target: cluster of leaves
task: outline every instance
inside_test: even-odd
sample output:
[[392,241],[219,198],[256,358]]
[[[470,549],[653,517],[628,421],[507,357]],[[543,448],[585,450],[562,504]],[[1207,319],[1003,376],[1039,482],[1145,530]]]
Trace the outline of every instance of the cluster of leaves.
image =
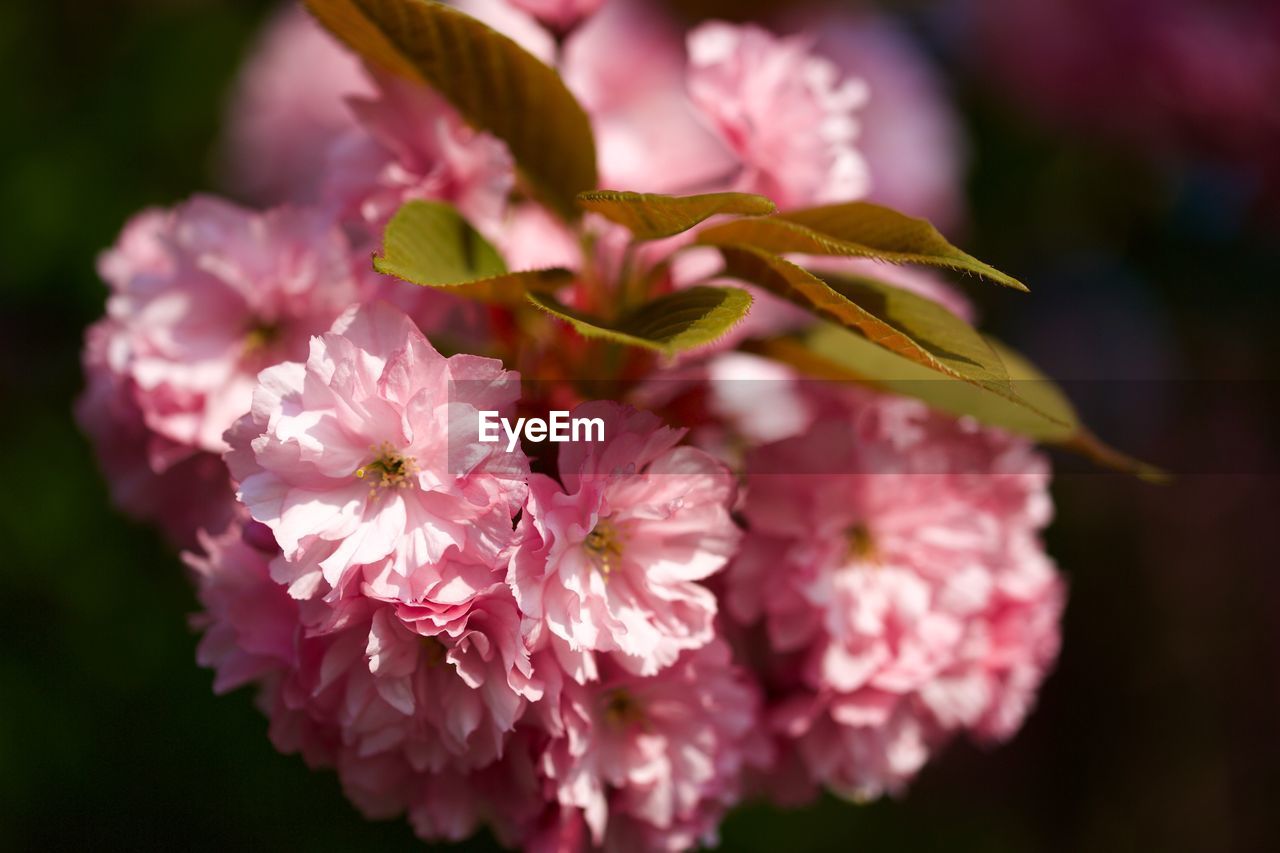
[[[854,381],[918,398],[939,409],[1082,452],[1107,465],[1155,479],[1161,473],[1106,446],[1089,432],[1064,394],[1025,359],[933,301],[876,278],[818,272],[793,263],[787,256],[855,257],[955,270],[1024,292],[1024,284],[950,244],[930,223],[871,203],[847,203],[779,213],[769,199],[752,194],[725,192],[681,197],[597,189],[594,142],[588,117],[555,71],[504,36],[455,9],[429,0],[306,0],[315,17],[369,63],[433,86],[470,122],[507,143],[528,193],[572,227],[589,211],[628,229],[635,243],[681,235],[716,215],[724,219],[694,234],[693,245],[716,248],[725,265],[716,278],[750,283],[813,312],[820,320],[803,334],[748,342],[747,348],[820,378]],[[714,341],[745,316],[753,300],[746,289],[732,286],[696,286],[617,307],[605,318],[566,306],[555,293],[576,275],[563,269],[509,271],[499,253],[449,205],[415,200],[404,205],[389,223],[375,268],[402,279],[521,311],[526,305],[561,319],[583,336],[673,354]]]

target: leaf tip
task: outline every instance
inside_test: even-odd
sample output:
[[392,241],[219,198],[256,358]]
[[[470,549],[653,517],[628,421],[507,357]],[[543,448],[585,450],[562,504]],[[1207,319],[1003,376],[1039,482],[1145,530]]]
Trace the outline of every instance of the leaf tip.
[[1108,445],[1090,431],[1083,429],[1070,441],[1063,446],[1081,453],[1099,465],[1112,470],[1130,474],[1145,482],[1156,485],[1169,485],[1176,479],[1170,472],[1130,456]]

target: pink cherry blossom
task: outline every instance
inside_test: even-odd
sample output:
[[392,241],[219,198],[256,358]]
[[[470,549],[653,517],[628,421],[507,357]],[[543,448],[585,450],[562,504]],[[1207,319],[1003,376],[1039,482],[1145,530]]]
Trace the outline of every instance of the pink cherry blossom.
[[773,719],[783,736],[793,740],[813,776],[835,789],[861,798],[899,790],[952,733],[965,729],[980,738],[1005,738],[1017,729],[1056,653],[1063,586],[1037,536],[1050,517],[1047,462],[1025,441],[931,412],[919,402],[852,391],[806,435],[761,448],[749,457],[746,511],[750,533],[728,576],[727,608],[743,623],[762,618],[774,653],[797,659],[777,672],[777,692],[786,697],[773,708]]
[[[748,323],[715,346],[651,370],[648,357],[625,359],[626,401],[681,413],[687,431],[614,399],[577,405],[571,416],[603,425],[599,437],[541,446],[536,458],[480,439],[478,412],[537,414],[582,400],[573,383],[521,400],[521,376],[481,351],[560,377],[597,350],[587,341],[548,356],[554,338],[517,352],[525,318],[378,275],[368,263],[388,220],[407,199],[452,203],[519,269],[564,265],[583,274],[557,295],[573,308],[606,311],[625,270],[660,293],[716,277],[721,261],[689,233],[636,246],[626,230],[595,215],[567,224],[521,193],[504,143],[471,127],[430,87],[366,69],[304,16],[288,11],[273,23],[238,85],[226,155],[236,187],[260,200],[303,199],[314,206],[252,211],[206,197],[137,216],[98,265],[111,290],[107,316],[86,335],[87,390],[76,406],[121,505],[192,548],[185,556],[201,605],[198,662],[213,669],[216,692],[252,686],[276,747],[335,772],[348,799],[368,818],[404,817],[423,841],[461,841],[486,824],[501,843],[536,852],[683,850],[714,843],[723,815],[748,795],[794,804],[824,787],[858,798],[899,791],[954,735],[1001,740],[1017,731],[1056,653],[1064,585],[1039,542],[1050,515],[1047,462],[1025,441],[930,411],[918,402],[802,380],[790,367],[725,349],[749,335],[802,328],[812,317],[761,299]],[[705,24],[688,34],[637,0],[459,0],[559,71],[593,123],[601,185],[650,192],[756,191],[789,208],[877,195],[933,215],[955,215],[956,138],[935,82],[901,35],[870,18],[820,17],[805,36],[777,37],[751,25]],[[856,259],[804,258],[815,269],[880,278],[971,317],[970,303],[931,275]]]
[[460,8],[508,36],[542,61],[558,66],[565,83],[590,115],[596,140],[598,170],[601,186],[648,192],[687,193],[719,189],[736,174],[736,158],[696,109],[686,90],[686,57],[681,33],[654,4],[635,0],[610,0],[566,39],[560,50],[548,32],[503,0],[462,0]]
[[868,186],[867,166],[854,144],[859,129],[853,112],[867,100],[867,86],[859,79],[844,79],[835,64],[810,52],[811,42],[802,36],[779,38],[755,26],[711,22],[698,27],[688,35],[689,69],[688,88],[695,104],[735,154],[742,168],[733,188],[765,194],[783,207],[795,207],[833,201],[852,201],[866,194]]
[[651,677],[633,675],[629,665],[618,666],[615,656],[602,656],[600,680],[581,685],[568,678],[547,699],[554,703],[548,717],[552,738],[541,758],[540,768],[550,781],[561,812],[548,837],[540,838],[534,849],[581,849],[581,819],[594,845],[610,850],[648,850],[681,851],[714,841],[719,820],[740,796],[740,781],[746,765],[767,760],[767,749],[758,737],[760,697],[756,688],[731,661],[728,647],[718,640],[699,649],[684,652],[674,664]]
[[345,134],[333,144],[324,174],[323,198],[346,221],[363,224],[377,240],[383,227],[404,201],[415,199],[441,200],[454,204],[473,225],[487,233],[494,233],[506,210],[506,200],[514,185],[513,162],[502,142],[467,125],[443,98],[423,84],[384,73],[374,73],[376,92],[372,96],[354,97],[347,101],[358,122],[358,128]]
[[111,287],[106,330],[112,365],[126,376],[146,427],[182,454],[197,450],[219,453],[226,448],[221,434],[248,409],[258,371],[283,359],[301,357],[311,335],[325,330],[362,293],[343,234],[317,212],[283,207],[259,214],[210,197],[197,197],[168,212],[149,211],[128,225],[119,245],[103,256],[99,270]]
[[263,537],[239,519],[227,531],[216,536],[200,534],[201,552],[184,553],[184,559],[193,572],[203,613],[193,619],[194,626],[205,631],[196,653],[199,664],[215,669],[214,692],[221,693],[258,681],[273,679],[294,667],[296,645],[301,629],[298,604],[270,577],[270,563],[279,553],[269,535]]
[[172,210],[148,209],[129,221],[115,246],[100,257],[99,273],[111,288],[107,317],[93,327],[86,338],[85,363],[89,386],[77,405],[77,416],[92,438],[118,504],[133,515],[158,521],[173,540],[190,546],[198,529],[221,530],[230,516],[231,492],[224,467],[216,457],[225,447],[220,434],[249,407],[255,372],[279,359],[302,354],[308,334],[321,331],[364,290],[353,272],[345,238],[316,213],[285,208],[258,214],[212,198],[198,197]]
[[460,604],[378,602],[363,596],[339,605],[338,622],[331,622],[334,613],[309,602],[306,626],[309,637],[330,635],[321,664],[320,678],[310,682],[310,701],[337,719],[344,741],[365,756],[391,751],[403,757],[414,772],[443,772],[449,768],[468,770],[486,766],[502,756],[506,737],[530,701],[541,697],[541,685],[535,681],[521,631],[521,617],[507,587],[500,582]]
[[716,602],[713,593],[700,583],[723,567],[738,544],[739,532],[728,514],[736,491],[732,473],[702,450],[675,446],[684,432],[664,427],[655,416],[608,402],[579,405],[572,417],[603,419],[604,441],[561,443],[558,464],[560,483],[544,475],[532,475],[518,545],[512,557],[509,578],[521,608],[535,623],[534,637],[549,642],[575,679],[595,678],[595,652],[620,651],[619,660],[640,674],[652,674],[673,662],[682,650],[700,647],[712,641]]
[[289,3],[267,23],[239,74],[230,103],[226,136],[222,143],[221,159],[230,187],[254,201],[272,204],[288,201],[315,201],[318,197],[320,180],[329,148],[337,138],[355,127],[354,117],[344,101],[347,96],[372,94],[373,87],[360,62],[297,4]]
[[[335,766],[349,797],[369,817],[387,817],[408,809],[422,834],[459,840],[474,831],[482,811],[482,782],[498,789],[520,759],[530,761],[527,751],[503,760],[504,744],[527,702],[541,697],[521,635],[520,617],[509,590],[500,582],[460,605],[380,602],[358,596],[335,607],[320,600],[298,602],[273,577],[273,565],[283,559],[269,532],[255,522],[237,522],[225,535],[200,538],[205,554],[187,554],[205,610],[193,623],[205,632],[197,653],[201,664],[215,668],[218,693],[254,682],[260,689],[260,703],[272,717],[272,738],[285,751],[301,750],[312,763]],[[441,797],[452,789],[450,816],[440,812]],[[491,764],[494,770],[469,778]]]
[[[689,429],[688,442],[706,451],[735,470],[741,470],[745,454],[750,448],[803,434],[813,422],[819,411],[805,387],[806,383],[795,370],[777,361],[739,351],[728,351],[690,360],[654,375],[632,393],[631,399],[647,408],[680,412]],[[739,489],[739,505],[743,495]]]
[[235,495],[225,466],[217,454],[187,449],[149,430],[137,401],[137,387],[127,374],[127,350],[116,322],[105,318],[87,329],[83,359],[87,387],[74,406],[77,422],[90,439],[116,505],[132,517],[157,524],[171,541],[180,546],[195,546],[197,530],[220,531],[230,521]]
[[959,224],[963,217],[963,177],[966,147],[958,116],[950,105],[942,78],[904,28],[887,16],[859,15],[831,8],[816,13],[812,10],[798,17],[801,30],[816,35],[816,50],[833,61],[843,74],[865,79],[870,94],[860,113],[858,147],[865,158],[870,178],[869,199],[914,216],[924,217],[945,230]]
[[565,34],[575,29],[581,22],[597,12],[604,4],[605,0],[506,0],[514,7],[532,16],[554,33]]
[[628,0],[612,0],[565,45],[562,68],[565,81],[590,114],[595,132],[601,186],[645,192],[688,193],[720,189],[735,175],[736,157],[697,109],[686,88],[687,61],[681,32],[652,4]]
[[414,787],[409,805],[408,816],[415,833],[425,841],[449,840],[460,841],[471,835],[482,824],[486,824],[501,844],[509,848],[528,847],[527,841],[531,828],[545,808],[541,783],[533,764],[533,753],[523,732],[516,732],[508,741],[502,758],[483,768],[467,771],[448,770],[433,774],[421,775]]
[[519,375],[504,370],[499,361],[468,355],[440,356],[410,319],[389,304],[376,303],[345,315],[328,334],[313,339],[306,363],[290,362],[262,371],[251,411],[228,432],[228,465],[240,485],[239,497],[256,519],[271,527],[290,565],[291,592],[302,598],[316,594],[322,581],[334,590],[350,568],[388,562],[389,572],[422,589],[422,572],[441,571],[447,557],[489,566],[511,537],[512,518],[524,498],[524,457],[476,441],[477,409],[509,412],[519,392]]
[[520,270],[558,267],[577,269],[582,265],[582,248],[578,237],[561,221],[539,204],[525,203],[514,207],[495,242],[510,269]]
[[815,415],[814,407],[803,392],[802,384],[792,369],[775,361],[744,353],[732,352],[719,355],[708,361],[706,380],[709,393],[708,408],[718,421],[726,425],[733,434],[754,445],[773,442],[802,434],[812,423]]

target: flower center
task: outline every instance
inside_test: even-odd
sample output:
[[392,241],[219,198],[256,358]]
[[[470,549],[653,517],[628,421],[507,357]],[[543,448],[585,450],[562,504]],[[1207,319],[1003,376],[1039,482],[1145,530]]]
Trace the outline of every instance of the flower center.
[[421,644],[423,651],[423,657],[428,667],[434,667],[439,665],[445,661],[447,653],[447,649],[444,645],[438,638],[430,636],[425,636],[421,638]]
[[282,330],[278,323],[259,320],[253,325],[246,334],[244,341],[244,353],[249,354],[257,353],[270,347],[280,338]]
[[859,562],[879,563],[878,549],[870,531],[865,524],[857,523],[846,529],[847,557]]
[[645,718],[643,708],[633,695],[624,689],[619,688],[608,691],[604,696],[603,711],[604,720],[610,725],[619,728],[642,722]]
[[586,537],[583,546],[592,562],[603,575],[607,578],[620,559],[622,552],[621,537],[616,527],[609,518],[601,518]]
[[370,450],[376,455],[373,461],[355,470],[355,477],[362,479],[370,478],[370,497],[376,497],[380,489],[409,488],[414,484],[412,477],[418,473],[416,457],[403,455],[388,442],[384,442],[380,445],[371,445]]

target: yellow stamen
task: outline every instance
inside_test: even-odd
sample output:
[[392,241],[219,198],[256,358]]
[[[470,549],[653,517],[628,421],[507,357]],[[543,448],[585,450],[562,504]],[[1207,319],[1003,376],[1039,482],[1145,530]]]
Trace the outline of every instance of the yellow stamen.
[[622,556],[622,544],[620,535],[616,527],[610,519],[601,517],[582,543],[591,560],[606,579]]
[[608,724],[619,728],[642,722],[646,719],[641,705],[632,694],[622,688],[607,691],[604,697],[603,717]]
[[875,541],[866,525],[861,523],[857,523],[846,529],[847,551],[847,557],[857,562],[879,564],[879,556]]
[[372,478],[370,489],[370,498],[378,497],[379,489],[402,488],[411,488],[414,484],[413,478],[419,471],[416,461],[416,457],[403,455],[388,442],[384,442],[380,445],[370,445],[370,451],[376,455],[373,461],[357,469],[353,475],[359,479]]
[[244,344],[244,353],[251,354],[266,349],[279,339],[281,330],[278,324],[264,321],[260,321],[250,328],[245,337]]

